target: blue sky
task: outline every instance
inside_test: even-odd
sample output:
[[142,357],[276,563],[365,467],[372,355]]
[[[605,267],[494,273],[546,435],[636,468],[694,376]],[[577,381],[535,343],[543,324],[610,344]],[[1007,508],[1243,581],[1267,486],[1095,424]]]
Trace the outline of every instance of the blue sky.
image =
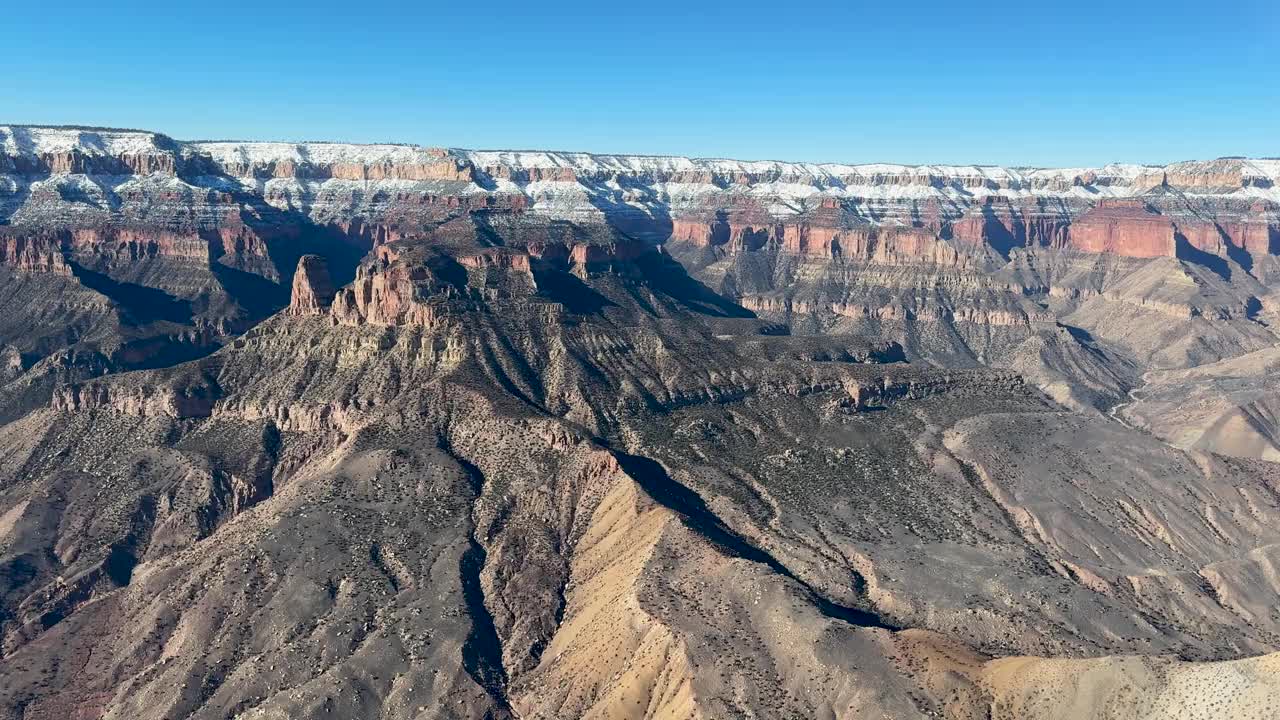
[[393,141],[481,148],[536,148],[798,160],[1088,165],[1114,161],[1159,162],[1230,154],[1280,156],[1280,0],[1057,2],[986,0],[981,2],[746,0],[732,3],[666,2],[344,2],[87,2],[11,3],[0,15],[7,61],[0,73],[0,122],[88,124],[155,129],[179,138]]

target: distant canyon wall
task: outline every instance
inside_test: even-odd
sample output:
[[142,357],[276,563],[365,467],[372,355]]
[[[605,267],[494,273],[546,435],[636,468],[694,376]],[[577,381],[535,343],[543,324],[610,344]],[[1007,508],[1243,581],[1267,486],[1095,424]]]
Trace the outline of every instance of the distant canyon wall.
[[[1139,258],[1190,256],[1200,253],[1247,262],[1252,257],[1280,254],[1280,160],[1227,159],[1155,166],[1123,165],[1062,170],[989,167],[812,164],[543,152],[473,151],[398,145],[303,143],[180,142],[154,132],[0,126],[0,263],[30,270],[62,271],[58,255],[84,255],[102,264],[149,256],[175,257],[197,262],[217,262],[281,282],[295,264],[297,254],[272,264],[269,245],[323,228],[328,237],[366,248],[432,232],[443,220],[467,213],[537,219],[541,234],[548,223],[601,224],[649,242],[673,241],[735,253],[768,247],[797,256],[953,264],[974,250],[1005,254],[1016,247],[1045,247]],[[508,240],[498,232],[492,244]]]

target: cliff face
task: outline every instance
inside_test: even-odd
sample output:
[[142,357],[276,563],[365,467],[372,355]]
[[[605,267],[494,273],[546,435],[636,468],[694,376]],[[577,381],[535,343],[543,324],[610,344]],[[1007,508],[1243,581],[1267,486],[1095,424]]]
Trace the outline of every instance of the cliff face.
[[27,272],[46,273],[70,277],[71,272],[63,254],[63,242],[57,235],[42,233],[24,233],[2,232],[0,236],[0,265]]
[[326,261],[322,256],[306,255],[300,258],[294,274],[291,299],[288,312],[294,315],[314,315],[324,313],[332,303],[335,291]]
[[[442,252],[417,246],[386,246],[378,248],[373,257],[357,269],[355,280],[335,294],[329,314],[337,324],[362,325],[438,327],[477,304],[491,300],[521,298],[541,309],[541,318],[561,318],[566,307],[592,306],[597,300],[578,283],[596,273],[638,274],[637,262],[661,263],[661,250],[647,244],[624,240],[606,244],[534,243],[530,245]],[[323,314],[323,311],[292,311],[296,314]],[[305,299],[298,305],[310,306]]]
[[1175,252],[1175,226],[1169,219],[1150,211],[1142,200],[1121,200],[1103,201],[1096,207],[1080,216],[1070,227],[1067,245],[1073,249],[1095,253],[1106,252],[1131,257],[1145,258],[1166,256],[1171,257]]

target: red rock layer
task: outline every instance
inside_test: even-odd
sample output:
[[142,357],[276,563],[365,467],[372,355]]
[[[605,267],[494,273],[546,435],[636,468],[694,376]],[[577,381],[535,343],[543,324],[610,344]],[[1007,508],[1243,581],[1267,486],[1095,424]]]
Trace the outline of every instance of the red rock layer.
[[501,248],[489,248],[476,253],[460,255],[455,259],[465,267],[476,269],[489,269],[512,270],[524,272],[531,272],[531,259],[529,254],[516,252]]
[[609,245],[578,243],[572,245],[569,250],[569,262],[573,265],[586,269],[593,269],[606,267],[621,263],[630,263],[643,255],[654,251],[652,246],[646,243],[632,241],[630,242],[619,242]]
[[208,264],[212,258],[210,242],[198,234],[156,229],[117,228],[94,228],[73,229],[70,233],[68,249],[72,252],[84,252],[131,261],[152,257],[178,258]]
[[1216,224],[1201,220],[1180,220],[1174,222],[1177,238],[1183,241],[1196,250],[1214,255],[1222,256],[1226,254],[1227,239]]
[[326,261],[323,257],[315,255],[305,255],[300,258],[294,275],[291,299],[287,312],[293,315],[318,315],[325,314],[332,303],[335,291]]
[[149,258],[177,259],[207,265],[215,258],[231,255],[234,260],[230,265],[249,269],[269,263],[267,240],[247,226],[234,225],[205,231],[185,231],[150,228],[103,226],[49,231],[24,228],[7,228],[0,236],[0,263],[28,270],[71,274],[64,261],[68,256],[97,263],[130,263]]
[[678,232],[675,238],[703,246],[724,246],[729,253],[750,252],[771,245],[786,253],[810,257],[831,259],[840,258],[893,262],[915,259],[946,263],[956,263],[958,253],[931,228],[890,225],[877,227],[867,224],[839,227],[818,221],[798,220],[759,222],[715,220],[711,221],[686,219],[675,222]]
[[348,324],[405,325],[433,326],[444,316],[439,307],[418,301],[418,287],[432,285],[433,279],[425,266],[394,265],[382,270],[372,270],[366,267],[360,268],[354,281],[336,294],[332,306],[332,314],[340,322]]
[[[1238,219],[1220,222],[1187,213],[1163,215],[1140,199],[1106,199],[1078,214],[1038,198],[1015,200],[987,197],[955,219],[945,220],[936,203],[923,203],[914,217],[875,226],[865,223],[842,221],[839,211],[831,212],[827,205],[796,218],[774,220],[755,209],[743,213],[717,212],[714,219],[690,215],[673,220],[671,240],[706,247],[722,247],[730,254],[772,246],[785,253],[818,258],[842,258],[872,260],[911,260],[913,242],[920,251],[919,260],[928,260],[945,238],[954,241],[957,247],[991,247],[1002,253],[1018,247],[1039,246],[1141,258],[1174,256],[1179,248],[1226,257],[1234,247],[1254,255],[1280,252],[1280,225],[1268,203],[1260,201]],[[888,243],[887,237],[906,234],[917,238]],[[935,243],[922,242],[931,234]]]
[[[526,248],[512,247],[490,248],[454,255],[453,259],[468,271],[468,284],[464,287],[438,270],[434,264],[402,253],[399,247],[392,245],[375,247],[373,261],[361,266],[354,281],[336,293],[329,312],[338,323],[402,326],[437,326],[462,307],[473,301],[536,292],[535,267],[540,264],[544,270],[567,271],[577,274],[623,271],[642,256],[659,252],[652,244],[627,240],[610,245],[539,242]],[[295,280],[295,297],[301,297],[296,314],[315,314],[316,303],[309,301],[310,279],[305,287],[299,287],[300,280]]]
[[1238,220],[1219,221],[1219,226],[1232,244],[1252,255],[1280,254],[1280,223],[1275,222],[1268,214],[1268,204],[1260,201],[1253,204],[1248,213]]
[[973,246],[987,245],[1000,249],[1023,246],[1067,247],[1068,243],[1068,232],[1070,217],[1059,208],[1045,207],[1042,201],[1033,199],[1014,202],[997,198],[987,197],[978,205],[969,209],[960,219],[950,222],[949,227],[952,237],[962,244]]
[[62,248],[63,240],[54,234],[29,234],[5,233],[0,235],[0,265],[30,272],[42,272],[71,277],[71,270],[65,259]]
[[1078,218],[1072,224],[1069,231],[1069,247],[1080,251],[1095,253],[1111,253],[1133,257],[1150,257],[1173,256],[1175,252],[1175,227],[1168,218],[1150,212],[1142,200],[1119,200],[1104,200],[1096,207]]

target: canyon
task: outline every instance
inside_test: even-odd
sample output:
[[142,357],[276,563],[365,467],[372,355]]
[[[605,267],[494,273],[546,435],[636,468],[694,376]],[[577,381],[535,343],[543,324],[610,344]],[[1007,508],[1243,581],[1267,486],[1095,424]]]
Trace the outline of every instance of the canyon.
[[1243,158],[1066,169],[777,162],[310,142],[178,141],[156,132],[82,127],[0,127],[0,718],[172,718],[1271,717],[1277,710],[1280,399],[1276,389],[1280,278],[1280,160]]

